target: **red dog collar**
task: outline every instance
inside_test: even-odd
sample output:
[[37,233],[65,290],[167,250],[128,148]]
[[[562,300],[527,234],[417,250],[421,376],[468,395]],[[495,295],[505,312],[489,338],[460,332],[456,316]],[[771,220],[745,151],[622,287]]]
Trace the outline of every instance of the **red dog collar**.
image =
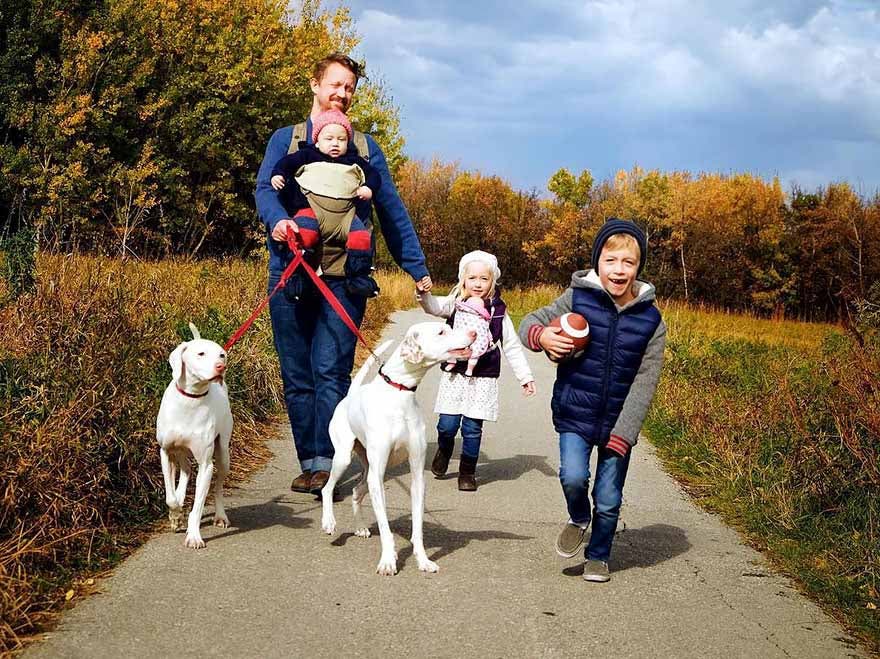
[[196,399],[201,398],[205,396],[209,393],[210,389],[202,394],[195,394],[189,393],[184,390],[177,385],[175,385],[179,393],[186,397]]
[[408,391],[412,392],[416,391],[416,387],[408,387],[399,383],[392,381],[382,370],[381,366],[378,371],[379,374],[383,379],[386,383],[395,388],[402,391]]

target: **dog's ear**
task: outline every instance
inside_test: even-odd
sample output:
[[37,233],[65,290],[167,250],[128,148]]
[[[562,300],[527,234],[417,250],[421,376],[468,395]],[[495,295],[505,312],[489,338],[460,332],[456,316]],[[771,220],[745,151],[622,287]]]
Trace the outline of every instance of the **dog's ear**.
[[188,325],[192,333],[193,337],[193,339],[197,340],[201,339],[200,332],[192,322],[191,321]]
[[412,332],[406,336],[401,345],[401,357],[406,361],[412,363],[420,363],[423,359],[423,353],[420,345],[418,341],[418,332]]
[[169,360],[172,370],[172,378],[176,383],[180,383],[181,378],[185,376],[185,368],[182,356],[189,343],[185,342],[178,345],[170,355]]

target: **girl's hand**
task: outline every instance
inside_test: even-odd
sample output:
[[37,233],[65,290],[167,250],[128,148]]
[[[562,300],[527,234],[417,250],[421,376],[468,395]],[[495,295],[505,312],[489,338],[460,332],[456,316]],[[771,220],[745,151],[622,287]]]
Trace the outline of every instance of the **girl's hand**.
[[433,285],[430,275],[426,275],[426,276],[416,282],[416,287],[418,292],[428,292],[432,289]]
[[373,195],[371,189],[367,186],[361,186],[356,190],[356,194],[359,199],[366,201],[371,199]]
[[283,189],[285,186],[285,178],[281,175],[275,175],[270,180],[272,187],[277,191]]
[[536,392],[536,386],[534,381],[530,381],[520,386],[522,387],[524,396],[528,397],[533,396]]
[[560,359],[566,356],[573,349],[574,345],[572,339],[564,335],[560,335],[561,327],[545,327],[539,336],[538,341],[539,345],[551,356]]

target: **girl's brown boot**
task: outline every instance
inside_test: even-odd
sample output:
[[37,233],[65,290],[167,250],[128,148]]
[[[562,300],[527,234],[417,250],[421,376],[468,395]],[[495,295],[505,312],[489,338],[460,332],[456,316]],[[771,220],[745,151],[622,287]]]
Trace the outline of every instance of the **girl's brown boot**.
[[477,458],[472,458],[462,455],[460,459],[458,482],[458,489],[461,491],[477,491],[477,486],[475,476],[475,471],[477,462]]

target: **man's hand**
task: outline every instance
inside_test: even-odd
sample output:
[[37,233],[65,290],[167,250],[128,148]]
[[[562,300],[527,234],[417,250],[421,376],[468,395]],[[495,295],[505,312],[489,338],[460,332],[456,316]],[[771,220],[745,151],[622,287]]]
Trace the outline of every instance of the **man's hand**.
[[539,345],[551,356],[560,359],[566,356],[573,349],[574,345],[572,339],[564,335],[559,335],[562,330],[560,327],[545,327],[538,338]]
[[283,189],[285,186],[285,178],[281,175],[275,175],[270,180],[272,187],[277,191]]
[[299,227],[292,219],[285,219],[279,221],[272,230],[271,237],[275,240],[281,242],[287,242],[288,228],[292,229],[295,233],[299,234]]
[[417,291],[422,292],[428,292],[432,289],[433,285],[430,275],[426,275],[426,276],[416,282]]
[[367,186],[361,186],[357,188],[356,193],[357,197],[362,200],[365,201],[372,199],[373,194],[371,189]]
[[530,381],[520,386],[522,387],[524,396],[528,397],[533,396],[536,392],[536,387],[534,381]]

